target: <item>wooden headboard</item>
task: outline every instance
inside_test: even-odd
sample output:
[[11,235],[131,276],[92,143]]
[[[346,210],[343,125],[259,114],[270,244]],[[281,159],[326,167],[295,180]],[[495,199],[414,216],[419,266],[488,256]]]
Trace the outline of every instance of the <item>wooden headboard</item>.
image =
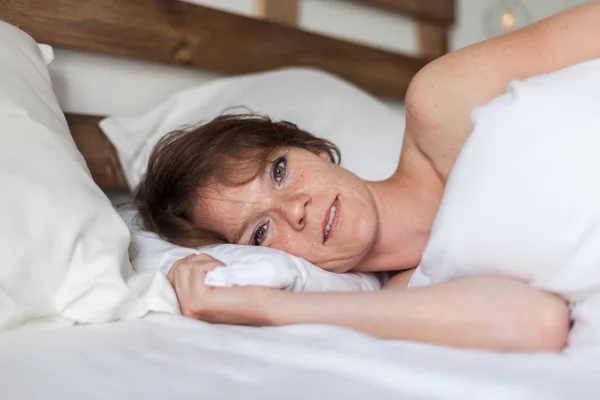
[[[340,76],[376,96],[403,99],[410,80],[428,61],[447,52],[448,29],[454,20],[454,0],[355,0],[410,16],[418,21],[420,56],[409,56],[303,31],[291,25],[270,20],[246,17],[176,0],[1,0],[0,5],[0,19],[19,27],[41,43],[46,43],[56,47],[202,69],[228,75],[252,73],[288,66],[304,66],[318,68]],[[76,143],[83,155],[97,184],[104,189],[126,189],[126,183],[114,148],[96,125],[101,117],[66,114],[67,120]],[[262,3],[265,18],[269,18],[269,11],[287,1],[295,4],[298,0],[256,0]]]

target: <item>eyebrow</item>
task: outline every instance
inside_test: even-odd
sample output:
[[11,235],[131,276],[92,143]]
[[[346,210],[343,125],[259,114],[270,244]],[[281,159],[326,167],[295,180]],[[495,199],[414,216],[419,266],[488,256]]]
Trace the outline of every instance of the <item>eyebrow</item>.
[[235,244],[239,244],[241,238],[244,232],[247,230],[250,223],[249,220],[245,220],[241,227],[235,234],[232,241]]

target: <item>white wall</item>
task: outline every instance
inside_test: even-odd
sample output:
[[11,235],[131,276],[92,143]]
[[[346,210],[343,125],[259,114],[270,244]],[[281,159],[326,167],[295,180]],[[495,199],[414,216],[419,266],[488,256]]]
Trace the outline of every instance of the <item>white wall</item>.
[[[488,8],[492,6],[500,0],[457,0],[457,16],[458,22],[452,31],[451,46],[453,50],[487,39],[483,25],[484,21],[484,14]],[[591,1],[589,0],[520,0],[530,13],[533,21],[537,21],[567,9]]]
[[[140,112],[157,103],[174,91],[214,79],[217,75],[184,68],[150,65],[133,61],[56,49],[56,59],[50,68],[56,92],[64,111],[102,115],[106,114]],[[300,25],[305,29],[390,50],[413,54],[416,50],[416,40],[414,23],[407,19],[376,8],[344,0],[300,0]],[[482,24],[484,11],[497,0],[458,0],[458,20],[452,32],[451,47],[455,49],[486,39]],[[586,2],[586,0],[523,0],[535,21],[572,6]],[[245,15],[254,15],[253,0],[186,0]]]

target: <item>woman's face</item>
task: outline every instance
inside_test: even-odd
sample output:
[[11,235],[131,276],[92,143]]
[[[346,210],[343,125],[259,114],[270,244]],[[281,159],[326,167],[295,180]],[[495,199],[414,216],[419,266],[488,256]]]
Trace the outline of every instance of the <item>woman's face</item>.
[[204,227],[221,233],[233,243],[271,247],[302,258],[326,270],[337,272],[345,272],[356,266],[369,250],[375,238],[378,225],[378,217],[374,200],[366,183],[348,171],[332,163],[326,154],[318,155],[306,150],[297,148],[289,148],[278,151],[257,178],[241,186],[211,185],[199,189],[195,215],[197,223]]

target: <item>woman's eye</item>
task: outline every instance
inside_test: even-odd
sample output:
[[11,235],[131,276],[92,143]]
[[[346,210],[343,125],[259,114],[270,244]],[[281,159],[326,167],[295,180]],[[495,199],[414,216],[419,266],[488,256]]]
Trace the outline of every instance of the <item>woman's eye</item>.
[[263,243],[267,236],[268,232],[269,221],[258,226],[253,233],[251,239],[251,244],[255,246],[259,246]]
[[274,161],[272,169],[272,178],[278,183],[280,183],[285,176],[286,172],[286,158],[284,157],[280,157]]

